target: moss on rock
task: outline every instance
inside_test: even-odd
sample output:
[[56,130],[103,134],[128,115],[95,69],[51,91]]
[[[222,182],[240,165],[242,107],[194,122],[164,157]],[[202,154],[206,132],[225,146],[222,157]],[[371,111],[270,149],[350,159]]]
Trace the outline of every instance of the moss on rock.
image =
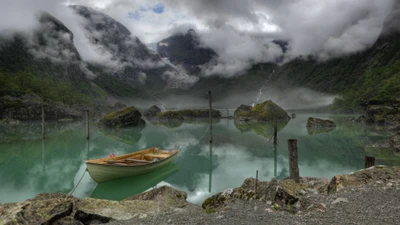
[[272,121],[288,121],[291,119],[287,112],[280,107],[271,100],[269,100],[262,103],[258,104],[251,108],[250,112],[248,106],[245,106],[241,105],[235,112],[236,114],[235,119],[242,121],[255,121],[259,122]]
[[106,115],[99,121],[98,126],[105,128],[120,128],[132,126],[140,126],[145,125],[145,121],[141,118],[141,114],[135,107],[131,106],[131,107],[126,108],[122,111],[112,112]]

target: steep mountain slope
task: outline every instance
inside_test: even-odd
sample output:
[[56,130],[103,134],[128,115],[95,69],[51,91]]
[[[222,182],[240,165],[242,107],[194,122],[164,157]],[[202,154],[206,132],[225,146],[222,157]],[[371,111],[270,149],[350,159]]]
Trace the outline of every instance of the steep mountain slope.
[[[37,94],[46,95],[52,100],[57,100],[57,93],[44,93],[47,91],[57,91],[55,87],[63,88],[72,92],[89,97],[98,97],[103,94],[96,85],[91,82],[89,78],[93,75],[87,68],[85,63],[81,60],[80,56],[73,43],[73,34],[66,26],[54,17],[46,13],[42,13],[39,18],[40,25],[33,33],[16,33],[11,36],[0,36],[0,72],[4,82],[13,83],[13,85],[4,86],[2,92],[21,92],[32,91]],[[39,87],[39,82],[43,82],[42,87]],[[28,82],[32,83],[30,88]]]
[[86,20],[85,28],[87,32],[87,35],[92,44],[96,46],[100,52],[108,57],[106,64],[97,62],[91,62],[89,68],[97,73],[94,82],[111,94],[115,96],[121,96],[125,97],[134,96],[141,96],[144,89],[162,90],[167,85],[160,75],[170,68],[164,64],[160,58],[146,47],[137,37],[133,36],[129,30],[120,23],[107,15],[87,7],[81,6],[71,6],[74,10]]
[[191,74],[199,74],[200,70],[200,66],[211,61],[211,59],[217,55],[212,49],[203,47],[201,46],[199,38],[194,30],[190,29],[184,34],[177,34],[164,39],[157,43],[157,51],[159,55],[163,58],[167,58],[170,62],[176,65],[181,66],[188,72]]

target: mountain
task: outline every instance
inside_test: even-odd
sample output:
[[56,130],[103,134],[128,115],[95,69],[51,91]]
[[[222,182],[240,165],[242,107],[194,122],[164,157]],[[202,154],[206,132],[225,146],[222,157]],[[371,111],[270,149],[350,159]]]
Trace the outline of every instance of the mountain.
[[163,62],[157,54],[150,50],[135,35],[134,37],[127,28],[117,21],[105,14],[97,11],[88,7],[74,5],[70,7],[86,20],[85,28],[88,37],[92,45],[96,46],[102,53],[109,56],[109,61],[105,66],[101,63],[91,62],[89,68],[94,71],[97,75],[93,82],[114,96],[125,97],[133,96],[147,98],[143,93],[145,89],[163,90],[167,83],[163,80],[161,76],[164,72],[172,69]]
[[[80,55],[75,47],[73,43],[73,33],[60,21],[48,13],[42,12],[38,18],[40,26],[31,33],[18,32],[11,35],[0,35],[0,74],[3,80],[3,86],[0,90],[3,93],[16,93],[33,92],[39,94],[46,99],[60,101],[61,97],[63,102],[79,101],[85,97],[99,97],[103,94],[89,78],[92,74],[87,68],[86,63],[82,61]],[[70,96],[57,96],[60,90],[74,92]]]
[[[293,88],[307,88],[321,92],[342,95],[344,99],[335,101],[340,103],[335,110],[350,112],[360,104],[360,97],[375,100],[388,99],[388,95],[395,94],[400,48],[398,26],[399,17],[394,12],[387,20],[383,33],[372,47],[362,52],[322,61],[310,56],[299,57],[284,64],[277,62],[256,64],[240,76],[228,77],[222,75],[204,76],[201,72],[201,66],[211,62],[216,64],[217,52],[204,46],[194,30],[189,30],[185,33],[171,36],[162,40],[156,44],[158,54],[148,48],[122,24],[107,15],[87,7],[79,6],[70,6],[84,21],[84,32],[90,43],[103,57],[103,61],[91,60],[81,56],[74,44],[74,34],[65,25],[52,15],[43,12],[39,18],[40,26],[32,32],[18,32],[10,36],[0,35],[0,95],[30,92],[41,95],[45,99],[70,103],[86,101],[96,99],[102,99],[106,96],[146,99],[166,98],[170,95],[181,95],[191,97],[198,97],[206,99],[208,90],[212,90],[216,101],[231,97],[235,94],[240,95],[241,99],[234,99],[233,104],[243,103],[250,104],[245,97],[248,93],[254,101],[263,92],[268,98],[295,99],[298,95],[289,92]],[[280,40],[276,40],[271,43],[278,45],[284,54],[289,47],[290,43]],[[361,90],[356,89],[363,86]]]
[[193,29],[189,29],[186,33],[182,34],[176,34],[162,40],[157,43],[157,53],[163,58],[167,58],[172,64],[183,67],[188,73],[193,74],[199,74],[201,70],[201,66],[211,61],[217,55],[214,50],[202,46],[200,39],[196,33]]

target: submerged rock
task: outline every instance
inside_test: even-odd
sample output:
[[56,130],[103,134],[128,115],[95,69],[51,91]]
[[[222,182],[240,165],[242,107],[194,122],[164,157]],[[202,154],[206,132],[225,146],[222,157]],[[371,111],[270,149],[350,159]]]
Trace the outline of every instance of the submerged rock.
[[248,106],[241,105],[235,112],[237,112],[235,116],[235,120],[246,121],[262,122],[269,121],[275,121],[273,120],[282,121],[288,121],[291,119],[287,112],[284,110],[279,106],[270,100],[266,101],[266,102],[258,104],[251,108],[251,111],[248,111]]
[[144,115],[145,117],[150,118],[157,116],[157,114],[161,113],[161,109],[158,106],[154,105],[150,107]]
[[120,128],[134,126],[141,126],[145,125],[145,121],[141,118],[141,113],[134,107],[129,107],[121,111],[116,112],[112,112],[108,114],[101,119],[98,124],[100,127],[109,128]]

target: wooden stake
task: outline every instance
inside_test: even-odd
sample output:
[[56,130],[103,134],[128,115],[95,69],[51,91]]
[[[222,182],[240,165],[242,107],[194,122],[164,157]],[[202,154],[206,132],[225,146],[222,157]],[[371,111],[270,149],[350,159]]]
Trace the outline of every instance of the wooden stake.
[[256,172],[256,176],[255,189],[255,195],[257,193],[257,189],[258,175],[258,169]]
[[375,157],[365,156],[365,168],[367,168],[375,166]]
[[89,133],[90,135],[89,126],[89,110],[86,110],[86,121],[87,135],[87,139],[89,139]]
[[274,177],[278,176],[277,175],[277,146],[275,143],[274,148]]
[[212,101],[211,92],[210,90],[208,94],[209,96],[209,115],[210,131],[210,142],[211,144],[213,139],[212,136]]
[[277,143],[277,121],[275,118],[274,127],[274,145],[278,144]]
[[289,139],[288,142],[289,160],[289,166],[290,178],[294,180],[298,183],[300,182],[299,170],[298,165],[298,157],[297,140],[295,139]]
[[213,140],[212,131],[212,103],[211,92],[210,90],[208,94],[209,96],[209,113],[210,131],[210,154],[210,163],[209,182],[209,192],[211,192],[212,180],[212,144]]
[[45,139],[45,114],[43,104],[42,106],[42,117],[41,115],[42,119],[42,139]]

